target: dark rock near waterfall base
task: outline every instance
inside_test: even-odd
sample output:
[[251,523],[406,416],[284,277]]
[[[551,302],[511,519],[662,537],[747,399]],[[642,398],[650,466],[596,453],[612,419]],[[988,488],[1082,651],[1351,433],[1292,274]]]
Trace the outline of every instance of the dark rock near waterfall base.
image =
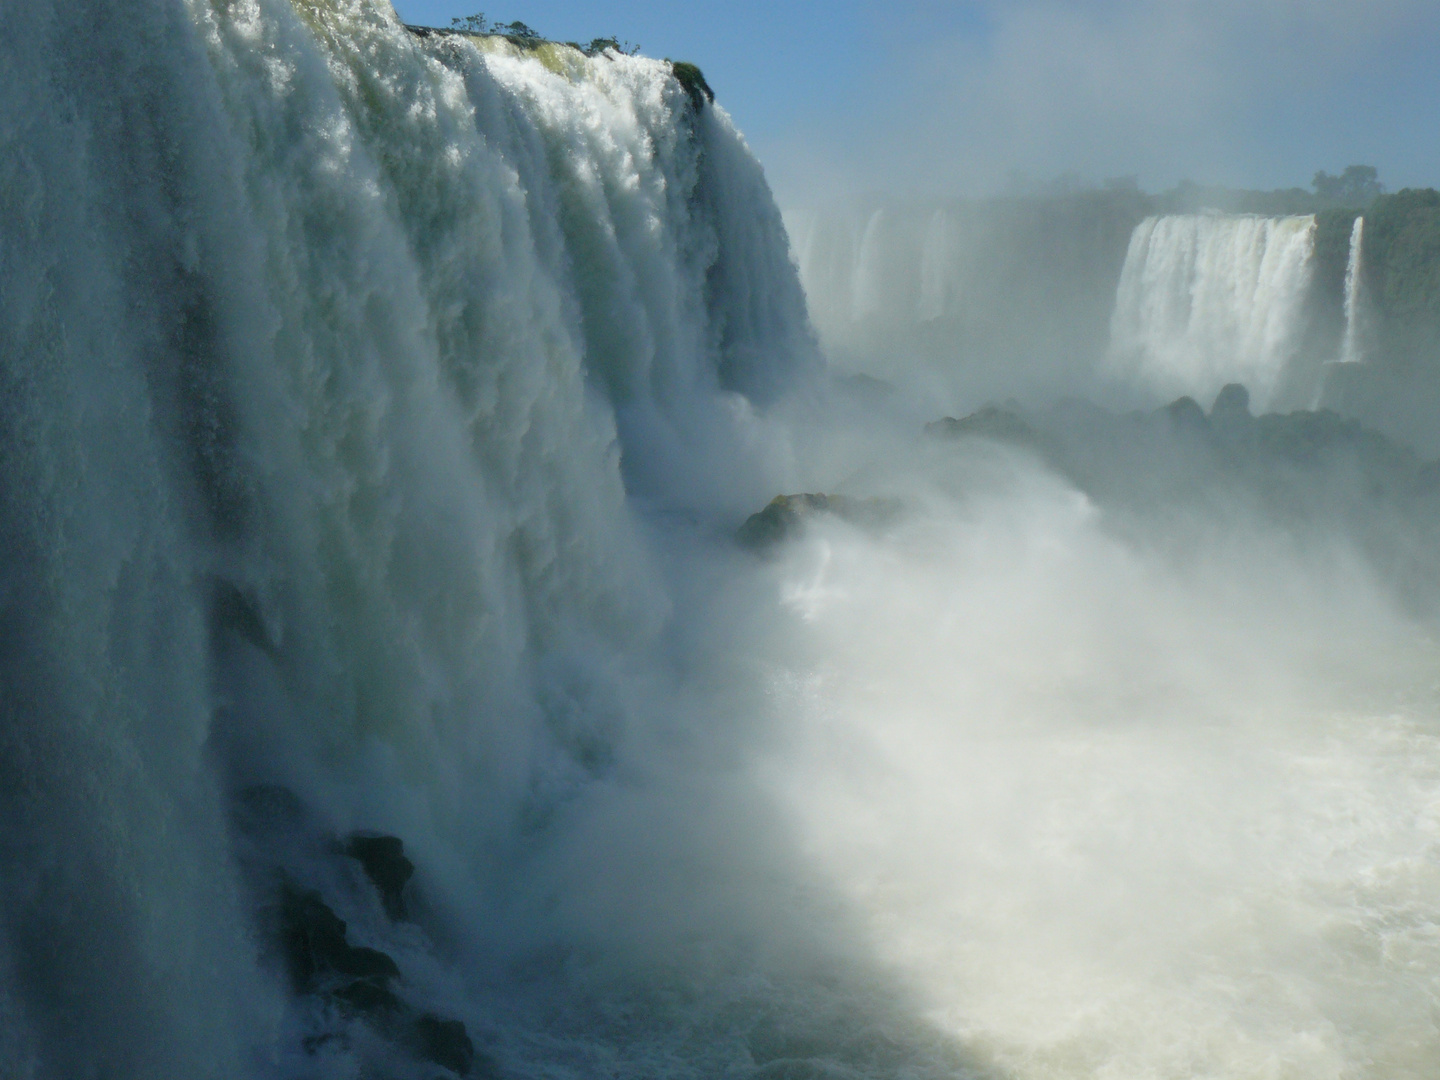
[[1188,396],[1154,410],[1118,413],[1072,398],[1036,411],[988,408],[961,419],[948,418],[927,426],[928,435],[976,435],[1028,449],[1108,515],[1111,528],[1148,532],[1149,539],[1172,547],[1183,544],[1185,536],[1221,527],[1227,521],[1243,527],[1258,517],[1297,534],[1347,535],[1398,583],[1401,602],[1417,612],[1440,611],[1440,527],[1440,462],[1425,462],[1409,446],[1326,409],[1251,415],[1248,391],[1237,383],[1222,388],[1208,415]]
[[1164,415],[1177,430],[1196,432],[1202,432],[1208,429],[1209,425],[1204,411],[1194,399],[1184,395],[1164,408]]
[[1240,383],[1230,383],[1222,387],[1212,406],[1210,416],[1212,420],[1226,419],[1236,417],[1249,417],[1249,391]]
[[354,834],[346,841],[344,853],[358,861],[378,892],[387,915],[395,922],[406,918],[404,890],[415,871],[414,864],[404,855],[403,842],[397,837],[373,834]]
[[967,436],[979,436],[1013,443],[1028,444],[1037,442],[1037,435],[1033,428],[1015,411],[994,406],[987,406],[960,419],[949,417],[927,424],[924,429],[926,434],[933,437],[950,438],[959,438]]
[[390,980],[399,979],[400,972],[393,959],[380,950],[350,945],[347,939],[347,926],[314,890],[301,890],[287,883],[282,890],[281,909],[281,941],[293,985],[298,992],[309,992],[338,977],[366,981],[383,988]]
[[331,991],[330,996],[357,1013],[370,1016],[401,1012],[403,1004],[384,981],[373,979],[358,979]]
[[[413,1026],[413,1036],[417,1055],[462,1076],[470,1076],[477,1063],[475,1048],[462,1021],[444,1019],[432,1014],[425,1014],[416,1019]],[[488,1060],[481,1058],[479,1075],[494,1075]]]
[[757,551],[763,551],[798,533],[806,521],[822,514],[830,514],[856,525],[867,527],[881,527],[895,518],[902,507],[898,500],[874,497],[856,497],[818,493],[802,493],[776,496],[763,510],[751,515],[736,533],[736,540],[741,546]]
[[[242,867],[249,878],[273,955],[288,975],[295,1003],[300,1046],[311,1056],[337,1055],[361,1070],[344,1075],[390,1076],[399,1060],[427,1063],[417,1074],[413,1067],[404,1076],[455,1076],[485,1078],[500,1075],[492,1062],[476,1050],[464,1023],[432,1011],[419,988],[406,984],[396,960],[383,950],[352,943],[352,927],[335,909],[353,913],[356,927],[372,941],[389,941],[393,922],[405,917],[404,891],[417,872],[398,837],[363,831],[339,840],[294,793],[279,785],[265,784],[237,789],[232,809]],[[378,918],[368,886],[376,889],[389,921]],[[406,949],[424,938],[416,926],[405,929]],[[361,879],[350,860],[358,862],[369,884]]]

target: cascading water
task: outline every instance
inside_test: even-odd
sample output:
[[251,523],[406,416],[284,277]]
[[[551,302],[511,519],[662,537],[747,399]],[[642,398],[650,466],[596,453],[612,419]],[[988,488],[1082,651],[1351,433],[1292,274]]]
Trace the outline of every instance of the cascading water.
[[1363,216],[1357,216],[1352,226],[1344,282],[1344,313],[1345,327],[1342,342],[1340,362],[1363,362],[1363,323],[1364,317],[1362,292],[1363,270]]
[[1203,214],[1149,217],[1137,227],[1132,237],[1116,295],[1107,368],[1120,381],[1150,390],[1163,398],[1186,394],[1208,400],[1227,382],[1242,382],[1262,409],[1278,403],[1302,344],[1307,295],[1313,271],[1314,217],[1273,218]]
[[[1325,416],[1253,417],[1232,396],[1223,410],[1116,416],[1071,401],[1046,414],[987,413],[920,433],[907,404],[830,392],[763,172],[726,116],[654,60],[403,29],[384,0],[46,0],[0,7],[0,944],[0,1077],[296,1080],[587,1077],[767,1080],[1431,1077],[1439,1060],[1440,915],[1433,482],[1405,450]],[[992,388],[1087,386],[1104,341],[1073,330],[1109,299],[1132,216],[1106,234],[1078,204],[1061,220],[1075,263],[1050,259],[1053,221],[1026,205],[999,224],[955,205],[816,225],[797,245],[820,323],[828,317],[818,282],[942,360],[964,326]],[[1224,343],[1304,287],[1304,219],[1194,224],[1190,249],[1149,221],[1133,269],[1176,306],[1187,280],[1208,316],[1152,320],[1156,342]],[[1037,340],[1004,335],[1038,320],[1095,345],[1057,350],[1054,368],[1008,366]],[[1003,322],[974,322],[1048,266],[1086,286],[1026,295]],[[1244,378],[1175,347],[1166,377]],[[780,490],[841,493],[772,503],[742,549],[734,528]],[[1002,274],[984,260],[999,235],[1025,240]],[[1268,372],[1285,348],[1236,353]],[[1142,364],[1135,393],[1159,389]]]
[[[547,46],[529,56],[504,43],[407,33],[383,0],[10,4],[0,14],[0,355],[3,359],[4,708],[0,826],[0,1074],[33,1076],[232,1076],[292,1069],[266,1060],[285,1026],[273,964],[257,954],[249,895],[231,848],[229,803],[283,787],[331,829],[376,828],[407,836],[454,950],[473,952],[506,923],[477,919],[532,832],[614,767],[645,683],[668,605],[627,497],[698,516],[737,512],[771,491],[756,412],[815,363],[800,291],[761,171],[722,110],[693,102],[663,62]],[[417,1008],[443,991],[422,965],[408,976]],[[351,911],[352,935],[385,933]]]

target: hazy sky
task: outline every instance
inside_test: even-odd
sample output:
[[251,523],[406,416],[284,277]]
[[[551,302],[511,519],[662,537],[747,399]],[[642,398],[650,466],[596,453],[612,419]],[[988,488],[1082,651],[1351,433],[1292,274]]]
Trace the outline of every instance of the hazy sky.
[[[1135,173],[1150,191],[1186,178],[1251,187],[1307,186],[1316,168],[1336,172],[1349,163],[1375,164],[1389,187],[1440,185],[1440,0],[895,0],[731,0],[727,3],[642,0],[507,0],[484,14],[501,20],[521,19],[549,38],[584,40],[610,34],[638,42],[646,54],[697,62],[762,159],[782,202],[794,204],[837,189],[963,192],[1000,189],[1014,172],[1042,182],[1069,171],[1091,180]],[[404,19],[438,26],[477,8],[463,0],[395,0]]]

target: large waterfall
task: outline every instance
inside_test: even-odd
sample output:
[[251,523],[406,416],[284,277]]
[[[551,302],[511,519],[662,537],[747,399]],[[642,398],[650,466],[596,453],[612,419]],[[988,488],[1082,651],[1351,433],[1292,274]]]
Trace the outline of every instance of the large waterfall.
[[1315,222],[1312,216],[1273,218],[1243,215],[1206,214],[1151,217],[1138,226],[1131,240],[1115,301],[1108,368],[1115,377],[1168,398],[1187,393],[1207,400],[1227,382],[1243,382],[1261,408],[1278,403],[1303,343],[1307,296],[1311,278]]
[[[519,930],[478,918],[527,835],[611,770],[658,672],[634,660],[655,650],[668,604],[628,499],[698,516],[737,514],[773,493],[755,411],[811,369],[816,358],[781,223],[758,166],[722,110],[692,98],[661,61],[406,32],[383,0],[7,4],[0,16],[0,346],[4,384],[0,440],[4,720],[0,730],[0,1076],[244,1076],[276,1038],[278,987],[257,949],[226,808],[246,791],[289,790],[331,830],[374,829],[405,836],[460,953]],[[417,1003],[447,995],[422,965],[409,973]]]
[[[1131,399],[1247,381],[1259,400],[1283,400],[1309,267],[1310,219],[1166,218],[1141,221],[1136,192],[1041,203],[882,205],[795,224],[799,270],[758,161],[691,67],[614,52],[403,27],[385,0],[33,0],[0,11],[0,1080],[572,1080],[788,1080],[1429,1078],[1440,1061],[1440,753],[1434,469],[1400,446],[1324,413],[1253,417],[1240,396],[1120,415],[1064,395],[1119,385]],[[1122,260],[1111,384],[1099,377]],[[942,416],[1011,393],[1045,402]],[[916,374],[899,392],[857,372]]]

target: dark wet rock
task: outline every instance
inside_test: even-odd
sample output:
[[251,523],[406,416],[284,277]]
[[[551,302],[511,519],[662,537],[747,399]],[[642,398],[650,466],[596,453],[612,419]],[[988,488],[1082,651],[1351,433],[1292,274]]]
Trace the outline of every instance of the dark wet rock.
[[1417,470],[1420,462],[1409,449],[1363,427],[1358,421],[1348,420],[1329,410],[1261,416],[1255,423],[1256,446],[1265,454],[1293,465],[1318,466],[1342,457],[1371,473],[1387,473],[1397,477]]
[[1195,400],[1188,396],[1183,396],[1164,407],[1164,414],[1173,426],[1179,430],[1202,432],[1208,429],[1209,423],[1203,410]]
[[[462,1021],[449,1019],[427,1008],[416,987],[405,985],[398,963],[384,950],[351,943],[351,927],[331,903],[365,921],[366,933],[384,941],[390,926],[374,917],[374,906],[350,859],[359,863],[392,921],[404,917],[403,892],[416,873],[398,837],[358,832],[341,841],[296,794],[279,785],[259,784],[235,790],[231,806],[240,867],[247,877],[272,959],[288,975],[296,1009],[299,1046],[313,1056],[339,1051],[359,1061],[362,1076],[390,1076],[401,1059],[427,1063],[421,1071],[407,1070],[402,1075],[440,1079],[436,1066],[460,1077],[499,1077],[494,1065],[476,1050]],[[406,927],[407,948],[424,939],[417,927]]]
[[765,550],[797,533],[806,521],[820,514],[831,514],[853,524],[869,527],[881,527],[891,521],[900,513],[901,505],[898,500],[874,497],[865,498],[819,493],[802,493],[776,496],[763,510],[751,515],[736,533],[737,542],[753,551]]
[[696,112],[700,112],[706,103],[713,103],[715,95],[698,66],[688,62],[670,61],[672,74],[686,92]]
[[354,834],[347,839],[344,848],[345,854],[357,860],[378,892],[387,915],[393,922],[407,918],[403,891],[415,872],[414,864],[404,855],[403,842],[397,837],[375,834]]
[[928,436],[952,439],[973,436],[1024,444],[1033,444],[1037,442],[1037,434],[1030,424],[1014,410],[996,407],[992,404],[962,418],[947,417],[926,425],[925,432]]
[[300,889],[287,882],[281,889],[280,940],[293,985],[298,993],[313,992],[337,977],[370,981],[381,987],[401,974],[393,959],[385,953],[375,949],[350,945],[347,939],[347,924],[326,904],[317,891]]
[[374,1015],[400,1012],[403,1008],[402,1003],[386,984],[386,980],[370,978],[354,980],[330,992],[330,996],[359,1013]]
[[[441,1066],[461,1076],[470,1076],[477,1063],[476,1051],[463,1022],[439,1017],[433,1014],[425,1014],[416,1018],[413,1025],[413,1035],[417,1056]],[[493,1075],[493,1070],[486,1059],[480,1058],[480,1075]]]
[[1242,416],[1246,418],[1250,417],[1249,406],[1250,397],[1248,390],[1240,383],[1230,383],[1222,387],[1212,406],[1210,415],[1212,420]]

